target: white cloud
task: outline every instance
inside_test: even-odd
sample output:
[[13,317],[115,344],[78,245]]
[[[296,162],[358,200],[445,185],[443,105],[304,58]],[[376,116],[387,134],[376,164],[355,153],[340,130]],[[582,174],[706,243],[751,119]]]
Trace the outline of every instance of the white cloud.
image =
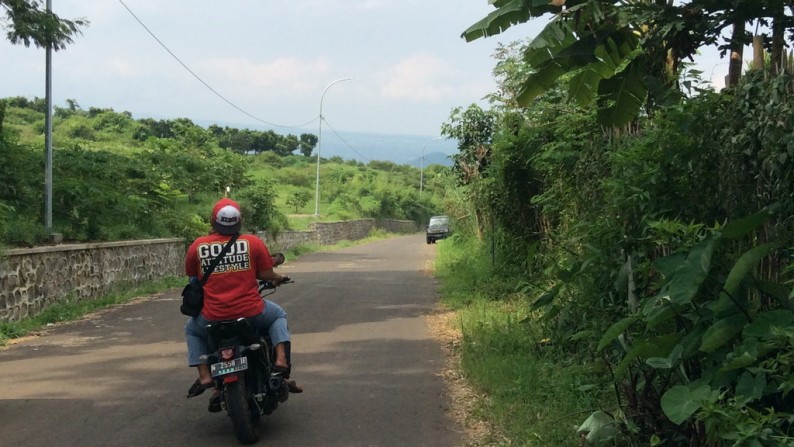
[[[302,10],[323,11],[333,11],[338,14],[339,11],[350,10],[351,8],[363,10],[377,10],[393,6],[396,0],[298,0],[294,0],[290,3],[292,7],[302,8]],[[400,4],[405,4],[407,0],[400,0]]]
[[199,64],[201,73],[208,78],[217,79],[228,85],[237,85],[242,88],[277,88],[282,92],[286,91],[301,92],[311,91],[312,87],[316,84],[314,80],[328,72],[329,62],[324,59],[309,61],[288,57],[284,57],[261,63],[257,63],[248,59],[238,58],[221,58],[209,59]]
[[385,79],[381,93],[384,97],[394,100],[406,99],[421,102],[436,102],[453,94],[455,87],[448,82],[453,72],[452,67],[444,61],[437,57],[429,54],[418,54],[399,61],[384,75]]
[[[459,37],[460,31],[486,15],[489,9],[486,1],[434,0],[425,3],[418,0],[239,0],[233,3],[208,0],[122,0],[153,34],[203,81],[234,104],[268,121],[302,123],[316,116],[321,95],[332,80],[350,76],[356,80],[334,88],[326,99],[326,114],[338,130],[381,131],[411,134],[434,134],[452,107],[468,104],[492,89],[490,54],[496,40],[484,39],[466,45]],[[54,69],[56,104],[62,104],[63,98],[76,98],[83,106],[111,107],[149,116],[183,117],[230,122],[242,116],[201,84],[153,39],[118,1],[56,0],[52,8],[65,18],[85,17],[92,22],[67,50],[56,53]],[[44,52],[14,46],[0,38],[0,61],[13,61],[0,77],[0,97],[21,95],[43,97]]]
[[111,58],[104,62],[110,74],[116,74],[123,78],[134,78],[144,74],[144,71],[140,65],[134,63],[128,59],[120,58]]
[[[53,12],[62,18],[71,20],[79,18],[87,19],[90,23],[99,23],[119,16],[122,12],[116,2],[87,2],[84,0],[67,0],[53,2],[52,8]],[[90,31],[90,26],[82,31]]]
[[376,10],[384,8],[390,6],[391,1],[387,0],[365,0],[361,6],[363,10]]

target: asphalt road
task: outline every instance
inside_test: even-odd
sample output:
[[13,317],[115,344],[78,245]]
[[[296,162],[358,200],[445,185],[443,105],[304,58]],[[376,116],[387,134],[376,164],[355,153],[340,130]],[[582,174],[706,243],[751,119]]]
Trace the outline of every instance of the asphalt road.
[[[450,417],[441,371],[445,361],[440,347],[430,339],[424,318],[435,306],[435,281],[422,272],[434,255],[435,245],[425,245],[424,235],[409,235],[327,253],[308,254],[277,269],[280,273],[292,276],[296,283],[283,286],[271,297],[286,309],[293,338],[293,375],[307,391],[291,398],[260,423],[261,445],[300,446],[460,446],[459,430]],[[210,414],[206,408],[209,393],[187,400],[185,394],[196,373],[187,367],[183,331],[184,318],[179,312],[179,290],[174,290],[103,311],[81,321],[59,326],[0,351],[0,446],[238,446],[226,413]]]

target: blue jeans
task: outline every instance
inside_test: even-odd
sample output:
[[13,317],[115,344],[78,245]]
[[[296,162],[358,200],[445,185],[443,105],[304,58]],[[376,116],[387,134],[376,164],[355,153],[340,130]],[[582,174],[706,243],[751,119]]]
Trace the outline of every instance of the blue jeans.
[[[287,314],[278,304],[269,300],[265,300],[265,307],[263,313],[251,318],[252,321],[261,333],[268,333],[274,346],[284,342],[290,342],[290,337],[286,318]],[[203,363],[199,358],[201,355],[208,354],[208,345],[207,341],[208,337],[206,327],[209,322],[201,315],[189,318],[185,325],[185,331],[188,353],[188,365],[192,367]]]

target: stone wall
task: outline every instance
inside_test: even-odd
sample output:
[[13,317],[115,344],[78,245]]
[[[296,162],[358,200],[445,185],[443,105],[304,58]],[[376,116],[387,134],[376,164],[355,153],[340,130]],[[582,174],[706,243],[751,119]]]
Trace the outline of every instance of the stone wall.
[[318,239],[318,234],[313,231],[283,231],[274,237],[268,233],[257,233],[260,238],[264,241],[271,252],[283,252],[297,247],[314,244],[319,244]]
[[6,250],[0,260],[0,321],[18,321],[23,318],[36,315],[52,304],[69,297],[81,300],[92,299],[106,295],[116,286],[121,284],[135,286],[164,277],[182,275],[184,271],[185,242],[181,239],[158,239],[138,241],[126,241],[107,243],[72,244],[23,249]]
[[405,234],[419,232],[419,226],[415,221],[380,219],[362,219],[360,220],[333,222],[319,222],[311,223],[308,230],[302,231],[284,231],[279,233],[274,237],[269,234],[261,233],[259,235],[273,252],[278,251],[285,251],[303,245],[313,244],[324,245],[333,245],[345,240],[357,240],[365,238],[375,229],[381,229],[390,233]]
[[382,229],[390,233],[409,234],[423,231],[421,226],[415,221],[400,220],[378,219],[376,222],[376,226],[380,229]]
[[[134,287],[149,281],[165,277],[183,276],[186,245],[182,239],[157,239],[149,240],[83,244],[70,244],[24,249],[14,249],[5,251],[0,258],[0,321],[15,321],[38,314],[52,304],[69,297],[79,299],[93,299],[107,295],[117,285],[128,285]],[[383,229],[392,233],[413,233],[418,231],[418,225],[411,221],[362,219],[354,221],[312,223],[308,231],[285,231],[272,238],[266,234],[259,234],[272,251],[282,251],[308,244],[332,245],[344,240],[355,240],[365,238],[375,229]]]

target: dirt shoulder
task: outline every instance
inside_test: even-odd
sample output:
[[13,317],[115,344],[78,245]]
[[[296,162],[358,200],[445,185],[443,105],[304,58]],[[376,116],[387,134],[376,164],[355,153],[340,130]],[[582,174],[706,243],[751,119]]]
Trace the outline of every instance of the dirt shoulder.
[[462,430],[466,447],[480,447],[500,445],[510,445],[508,440],[496,441],[500,437],[489,422],[477,417],[474,410],[484,396],[479,395],[469,383],[460,367],[460,350],[462,339],[462,334],[455,311],[440,307],[432,314],[426,316],[427,325],[432,336],[442,347],[446,360],[442,375],[449,393],[451,415]]

